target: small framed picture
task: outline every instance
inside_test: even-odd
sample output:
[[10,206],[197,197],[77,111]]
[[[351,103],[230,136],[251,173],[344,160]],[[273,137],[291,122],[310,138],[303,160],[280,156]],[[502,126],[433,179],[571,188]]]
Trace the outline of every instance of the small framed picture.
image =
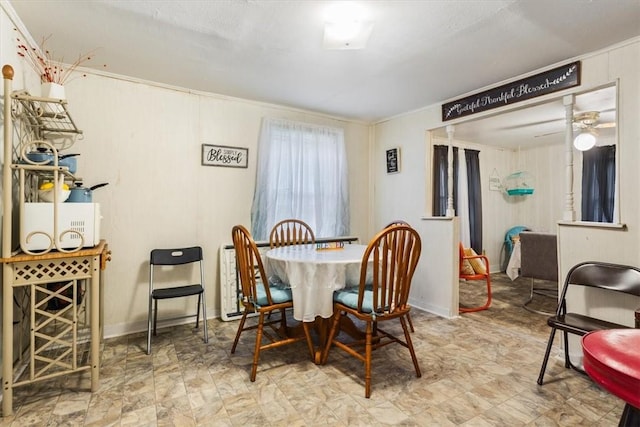
[[498,175],[497,169],[494,168],[494,169],[489,178],[489,189],[492,191],[502,191],[501,179],[499,173]]
[[211,166],[217,166],[241,168],[248,168],[248,148],[202,144],[202,165]]
[[387,174],[400,173],[400,147],[396,147],[386,150],[386,168]]

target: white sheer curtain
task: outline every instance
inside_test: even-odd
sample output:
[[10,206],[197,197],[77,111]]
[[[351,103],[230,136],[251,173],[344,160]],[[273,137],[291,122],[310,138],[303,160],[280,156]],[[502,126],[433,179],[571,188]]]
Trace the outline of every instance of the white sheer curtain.
[[456,214],[460,220],[460,240],[465,248],[471,247],[469,207],[469,195],[467,171],[466,159],[464,149],[458,149],[458,170],[457,209]]
[[347,235],[349,231],[349,207],[347,161],[343,129],[328,127],[277,119],[264,118],[259,141],[256,186],[251,214],[252,220],[252,234],[255,240],[267,240],[270,230],[278,221],[288,218],[297,218],[309,224],[317,237],[330,237]]

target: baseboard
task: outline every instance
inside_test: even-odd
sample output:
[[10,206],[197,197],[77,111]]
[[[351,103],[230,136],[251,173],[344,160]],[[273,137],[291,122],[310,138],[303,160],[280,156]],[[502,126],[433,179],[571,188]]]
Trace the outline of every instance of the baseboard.
[[452,319],[458,316],[458,314],[451,316],[448,312],[448,308],[432,305],[427,304],[425,307],[419,304],[415,303],[410,299],[409,304],[411,305],[412,309],[416,309],[437,315],[437,316],[442,317],[446,319]]
[[[112,325],[105,325],[104,330],[104,338],[114,338],[123,336],[147,331],[147,320],[128,323],[124,323]],[[193,318],[183,318],[164,322],[158,327],[162,328],[186,324],[195,322]],[[208,320],[216,319],[220,318],[220,313],[216,310],[213,314],[207,316]]]

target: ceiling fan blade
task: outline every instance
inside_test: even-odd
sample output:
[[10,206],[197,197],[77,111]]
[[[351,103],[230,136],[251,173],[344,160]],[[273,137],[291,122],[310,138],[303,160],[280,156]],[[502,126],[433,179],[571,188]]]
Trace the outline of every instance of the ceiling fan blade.
[[560,118],[561,119],[557,119],[553,118],[555,119],[542,120],[534,122],[530,122],[517,124],[508,126],[504,126],[499,129],[502,130],[513,130],[520,129],[522,128],[542,125],[557,122],[564,121],[564,119]]
[[607,123],[602,123],[595,126],[593,127],[598,129],[607,128],[611,128],[616,127],[616,123],[614,122],[611,122]]
[[555,131],[557,132],[552,132],[536,135],[534,135],[534,138],[537,138],[549,136],[553,135],[558,134],[564,133],[564,131]]
[[600,114],[603,114],[612,112],[616,111],[616,110],[615,106],[614,108],[609,108],[600,110]]

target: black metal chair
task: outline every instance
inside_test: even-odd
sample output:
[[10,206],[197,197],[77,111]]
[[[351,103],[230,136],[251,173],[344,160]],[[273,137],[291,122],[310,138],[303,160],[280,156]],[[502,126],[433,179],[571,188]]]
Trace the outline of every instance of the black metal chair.
[[568,300],[567,295],[570,290],[580,290],[584,292],[596,289],[604,291],[628,294],[640,297],[640,268],[623,265],[599,262],[583,262],[572,267],[567,274],[560,297],[556,314],[548,318],[547,323],[551,328],[549,339],[537,383],[542,385],[556,330],[563,331],[565,367],[573,369],[584,374],[585,372],[570,361],[568,333],[583,336],[592,331],[607,329],[629,328],[629,327],[585,314],[568,311],[567,304]]
[[[206,302],[204,282],[203,255],[202,247],[197,246],[192,247],[169,249],[153,249],[150,254],[148,326],[147,347],[147,354],[151,354],[151,334],[156,335],[158,307],[158,300],[173,299],[198,295],[197,313],[193,315],[186,315],[164,319],[162,321],[196,317],[196,330],[199,325],[200,306],[202,310],[204,336],[204,342],[208,344],[208,337],[206,311]],[[189,263],[199,268],[199,283],[189,284],[192,280],[193,268],[188,268]],[[174,267],[167,269],[170,271],[158,271],[163,267]]]

